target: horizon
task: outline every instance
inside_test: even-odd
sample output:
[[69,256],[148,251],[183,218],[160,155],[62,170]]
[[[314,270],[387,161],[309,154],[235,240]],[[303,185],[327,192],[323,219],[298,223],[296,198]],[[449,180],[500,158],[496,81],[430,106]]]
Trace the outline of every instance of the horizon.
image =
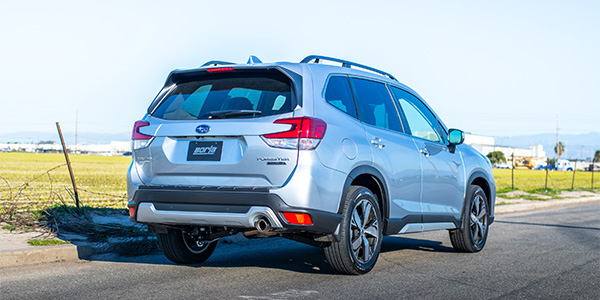
[[[594,156],[595,151],[600,150],[600,131],[579,134],[564,134],[561,140],[565,146],[565,152],[562,156],[572,159],[577,159],[581,160],[591,158]],[[555,138],[556,133],[540,133],[542,134],[506,136],[486,136],[495,138],[495,146],[506,146],[526,149],[531,146],[542,145],[544,150],[549,158],[557,157],[554,152]],[[69,145],[94,145],[107,144],[111,142],[125,142],[130,141],[130,132],[123,132],[115,134],[87,132],[78,132],[79,139],[77,144],[74,143],[75,139],[75,132],[67,131],[63,131],[63,135],[65,139],[65,143]],[[59,145],[60,141],[57,132],[35,132],[38,136],[34,139],[33,136],[24,137],[24,135],[33,134],[33,132],[15,132],[14,135],[19,135],[19,137],[6,137],[12,134],[0,134],[0,144],[18,143],[23,144],[39,144],[40,142],[51,141]],[[585,139],[586,143],[580,141],[590,135],[598,136],[592,144],[589,139]],[[466,133],[480,136],[485,136],[472,133]],[[575,144],[570,142],[575,140]]]

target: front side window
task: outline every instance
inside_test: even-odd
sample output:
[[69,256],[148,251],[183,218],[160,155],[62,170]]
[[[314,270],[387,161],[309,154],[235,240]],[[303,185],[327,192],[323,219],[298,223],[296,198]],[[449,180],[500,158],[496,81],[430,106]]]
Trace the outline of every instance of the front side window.
[[402,126],[395,106],[385,85],[382,83],[356,78],[350,78],[355,92],[358,108],[360,120],[368,124],[382,128],[396,131],[403,132]]
[[152,115],[155,117],[167,120],[191,120],[217,118],[259,117],[292,112],[291,89],[290,79],[278,71],[274,70],[258,70],[246,71],[242,70],[215,74],[208,73],[182,79],[167,93]]
[[349,82],[347,76],[333,76],[329,78],[326,86],[324,98],[328,103],[354,118],[357,118],[356,108]]
[[440,127],[435,117],[419,99],[405,91],[395,87],[391,87],[392,92],[398,101],[406,119],[410,131],[413,136],[429,140],[431,141],[443,143],[441,136],[443,136],[443,132]]

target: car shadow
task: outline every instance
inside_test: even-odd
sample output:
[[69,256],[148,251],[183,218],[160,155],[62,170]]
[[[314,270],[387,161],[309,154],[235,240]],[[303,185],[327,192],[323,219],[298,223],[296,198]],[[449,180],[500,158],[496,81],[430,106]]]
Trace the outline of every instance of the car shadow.
[[381,253],[390,252],[404,250],[415,250],[431,252],[456,252],[454,248],[443,245],[443,242],[423,239],[411,238],[404,237],[400,236],[385,236],[382,245]]
[[[233,268],[254,267],[270,269],[278,269],[301,273],[324,274],[335,274],[334,270],[328,264],[322,249],[283,238],[255,239],[249,240],[244,238],[220,241],[213,255],[204,263],[195,265],[178,265],[187,268]],[[453,248],[445,246],[441,242],[422,239],[409,238],[396,236],[386,236],[383,241],[381,253],[409,250],[445,252],[454,252]],[[151,255],[137,256],[120,256],[115,253],[94,255],[85,259],[91,261],[104,261],[139,264],[172,265],[177,265],[168,260],[159,250]]]

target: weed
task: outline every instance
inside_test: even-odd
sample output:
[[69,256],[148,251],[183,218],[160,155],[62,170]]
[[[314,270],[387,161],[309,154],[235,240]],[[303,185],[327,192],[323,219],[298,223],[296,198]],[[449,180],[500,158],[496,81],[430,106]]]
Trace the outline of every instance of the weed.
[[13,231],[14,231],[18,229],[14,226],[10,225],[6,225],[1,228],[7,230],[8,230],[12,232]]
[[511,192],[515,190],[519,190],[519,188],[515,188],[514,190],[510,187],[503,187],[498,189],[497,190],[497,194],[501,194]]
[[53,245],[70,244],[70,242],[57,239],[31,239],[33,240],[29,240],[27,243],[34,246],[42,246]]

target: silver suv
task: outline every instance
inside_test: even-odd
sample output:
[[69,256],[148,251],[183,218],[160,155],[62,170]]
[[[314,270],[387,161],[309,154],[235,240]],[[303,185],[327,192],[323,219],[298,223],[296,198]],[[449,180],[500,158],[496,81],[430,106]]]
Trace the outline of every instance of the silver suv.
[[131,220],[145,224],[155,233],[166,257],[177,263],[190,264],[203,262],[213,253],[219,238],[240,233],[249,238],[279,236],[323,247],[327,260],[335,271],[347,274],[364,274],[372,269],[379,255],[383,236],[432,230],[448,229],[452,244],[457,251],[476,252],[483,248],[493,216],[496,189],[489,161],[470,146],[463,144],[464,133],[456,129],[449,129],[417,93],[399,82],[390,74],[367,66],[339,59],[321,56],[310,56],[297,63],[284,62],[263,63],[253,55],[245,65],[212,60],[197,69],[171,71],[164,86],[151,104],[142,120],[135,122],[132,135],[133,159],[128,174],[128,203]]

